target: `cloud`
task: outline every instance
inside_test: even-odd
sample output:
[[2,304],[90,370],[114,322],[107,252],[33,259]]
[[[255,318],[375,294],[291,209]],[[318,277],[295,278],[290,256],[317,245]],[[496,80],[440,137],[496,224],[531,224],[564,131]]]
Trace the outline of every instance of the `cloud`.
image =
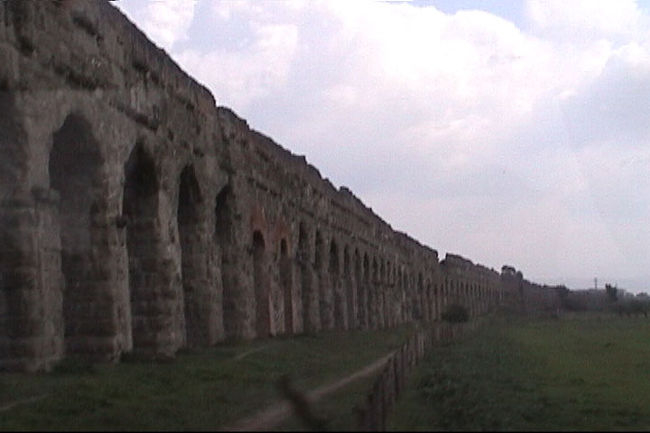
[[122,10],[130,19],[138,23],[141,29],[153,40],[168,52],[172,52],[174,45],[178,42],[187,39],[187,32],[193,20],[195,8],[198,0],[151,0],[146,2],[138,1],[120,1],[116,2],[116,6]]
[[648,48],[633,42],[612,52],[600,75],[573,94],[561,101],[567,125],[571,133],[572,142],[577,145],[591,145],[614,142],[622,146],[646,146],[650,137],[650,125],[647,120],[647,114],[650,110],[650,52]]
[[[650,197],[650,183],[647,179],[650,99],[650,37],[647,15],[633,2],[531,0],[526,3],[527,23],[523,27],[484,11],[460,11],[449,15],[431,6],[417,7],[408,2],[345,1],[201,2],[202,12],[173,22],[168,31],[149,32],[156,15],[147,7],[138,15],[151,38],[174,48],[174,58],[192,75],[212,90],[218,103],[232,107],[252,125],[316,165],[336,185],[346,184],[390,224],[440,250],[459,253],[498,269],[506,262],[533,276],[551,276],[642,275],[650,266],[649,208],[644,197]],[[186,39],[189,27],[215,29],[199,44]],[[169,6],[159,19],[172,15]]]
[[205,53],[190,49],[179,53],[177,58],[186,68],[192,72],[193,76],[211,89],[219,102],[238,107],[246,107],[254,100],[269,94],[286,85],[290,67],[296,47],[297,37],[297,30],[295,26],[270,24],[257,27],[250,35],[250,42],[245,50],[239,51],[220,49]]
[[565,0],[528,0],[526,9],[527,15],[536,30],[544,32],[547,36],[577,39],[593,38],[595,36],[632,36],[637,28],[642,15],[635,0],[618,0],[614,2],[609,0],[573,0],[569,6]]

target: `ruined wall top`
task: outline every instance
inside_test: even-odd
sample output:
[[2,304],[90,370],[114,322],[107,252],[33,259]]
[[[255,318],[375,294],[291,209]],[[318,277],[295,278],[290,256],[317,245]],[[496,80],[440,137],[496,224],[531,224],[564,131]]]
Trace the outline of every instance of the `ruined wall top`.
[[[342,212],[348,212],[378,240],[389,242],[405,256],[426,261],[437,268],[439,264],[438,251],[424,245],[405,233],[395,230],[345,186],[337,188],[302,156],[296,155],[276,143],[270,138],[249,128],[248,124],[228,108],[218,107],[211,92],[192,78],[175,63],[164,50],[156,46],[116,8],[107,1],[85,2],[81,1],[67,2],[52,0],[34,2],[30,1],[2,2],[0,6],[0,51],[8,61],[0,69],[0,87],[11,90],[47,88],[51,90],[66,88],[105,92],[103,97],[112,101],[114,106],[151,130],[156,131],[164,122],[165,107],[170,104],[180,105],[194,117],[197,125],[221,130],[224,136],[240,134],[247,130],[247,139],[268,159],[264,162],[299,178],[301,183],[316,190]],[[470,270],[477,275],[492,278],[494,271],[457,256],[448,254],[443,262],[447,268]],[[18,66],[22,62],[38,63],[49,74],[23,73],[34,68],[22,68]],[[148,98],[153,87],[159,90],[168,98]],[[18,59],[2,45],[11,45],[21,54]]]

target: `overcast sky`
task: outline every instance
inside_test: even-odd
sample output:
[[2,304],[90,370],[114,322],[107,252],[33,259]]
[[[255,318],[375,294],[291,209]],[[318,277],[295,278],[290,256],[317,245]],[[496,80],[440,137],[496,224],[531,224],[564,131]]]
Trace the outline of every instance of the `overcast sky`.
[[543,283],[564,283],[575,289],[594,285],[594,277],[634,291],[650,289],[650,1],[552,0],[508,1],[452,0],[374,1],[196,0],[121,0],[114,3],[192,76],[211,90],[218,104],[230,107],[257,129],[296,154],[302,154],[337,186],[346,185],[389,224],[444,254],[451,251],[498,270],[505,264],[513,265],[531,280]]

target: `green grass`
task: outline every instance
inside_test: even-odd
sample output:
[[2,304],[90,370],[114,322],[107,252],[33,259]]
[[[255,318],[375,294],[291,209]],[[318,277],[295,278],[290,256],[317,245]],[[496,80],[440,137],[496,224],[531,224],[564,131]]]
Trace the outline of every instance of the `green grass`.
[[621,318],[610,315],[575,315],[556,320],[528,321],[500,321],[484,328],[474,336],[458,344],[432,350],[409,380],[409,388],[401,397],[389,421],[389,429],[445,430],[650,430],[650,319]]
[[[0,373],[0,407],[37,396],[43,398],[16,406],[10,410],[0,412],[0,430],[213,430],[254,413],[281,398],[276,385],[281,376],[287,374],[298,389],[309,390],[352,373],[401,345],[412,331],[408,326],[392,330],[355,332],[327,332],[312,336],[281,338],[218,346],[209,349],[181,354],[174,361],[162,363],[137,361],[89,366],[79,362],[65,361],[53,373],[32,375]],[[236,358],[245,352],[250,352],[240,360]]]

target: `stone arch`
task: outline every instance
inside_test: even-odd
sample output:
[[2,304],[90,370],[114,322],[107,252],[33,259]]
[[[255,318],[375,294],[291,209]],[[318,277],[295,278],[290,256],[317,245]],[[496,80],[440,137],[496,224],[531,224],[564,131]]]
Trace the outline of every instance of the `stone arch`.
[[393,289],[392,282],[393,275],[392,272],[392,265],[390,260],[386,260],[385,278],[384,297],[384,319],[386,327],[393,327],[392,318],[390,307],[391,305],[391,294]]
[[423,320],[424,318],[423,310],[424,302],[424,294],[423,277],[420,271],[417,276],[417,286],[415,295],[413,298],[413,315],[415,320]]
[[101,172],[102,158],[98,143],[93,135],[91,126],[85,118],[76,114],[70,114],[65,119],[60,129],[53,134],[53,140],[48,163],[50,187],[59,193],[59,207],[58,217],[59,225],[61,268],[65,283],[63,291],[63,313],[65,349],[67,353],[80,353],[93,354],[92,338],[107,330],[101,329],[107,322],[107,311],[100,311],[101,308],[111,308],[101,302],[98,284],[101,276],[96,274],[101,266],[101,214],[105,205],[102,201],[101,192]]
[[378,313],[379,272],[379,267],[377,257],[373,255],[372,264],[372,270],[371,281],[369,285],[368,292],[368,322],[369,326],[373,329],[377,328],[379,316]]
[[314,247],[314,271],[316,283],[315,289],[316,293],[317,317],[318,328],[321,329],[326,327],[325,315],[326,311],[325,292],[324,269],[323,246],[324,242],[320,231],[318,229],[315,234]]
[[347,329],[353,329],[355,326],[354,303],[355,293],[352,276],[352,266],[350,253],[348,244],[344,247],[343,264],[343,273],[345,288],[345,297],[347,318],[346,316],[347,324]]
[[123,213],[127,221],[127,248],[129,268],[129,280],[133,341],[133,349],[155,349],[156,331],[153,322],[155,311],[152,302],[155,295],[155,277],[159,271],[157,263],[157,239],[156,226],[159,184],[157,172],[153,158],[145,151],[142,143],[138,143],[132,151],[125,165],[125,183],[123,197]]
[[314,267],[316,271],[320,271],[323,265],[322,252],[323,242],[322,237],[320,231],[317,230],[315,235],[314,246]]
[[368,308],[368,291],[370,283],[370,266],[368,254],[364,252],[363,256],[362,269],[362,282],[359,287],[360,288],[359,299],[359,320],[360,324],[363,329],[367,329],[369,325],[368,316],[369,315]]
[[283,295],[284,305],[285,333],[290,334],[294,333],[294,313],[295,309],[293,296],[292,271],[292,262],[289,257],[288,244],[287,239],[283,238],[280,241],[280,249],[279,272],[280,283]]
[[440,312],[439,310],[440,300],[439,285],[436,279],[433,284],[433,288],[432,289],[433,293],[432,308],[433,306],[432,316],[432,320],[438,321]]
[[394,297],[396,322],[400,324],[404,321],[404,308],[401,301],[402,299],[402,291],[404,288],[402,277],[402,266],[397,266],[396,278],[395,283],[395,292]]
[[386,279],[386,261],[382,258],[380,258],[379,278],[378,279],[379,283],[378,292],[378,326],[381,328],[387,327],[386,320],[387,315],[385,310],[386,302],[386,292],[388,285]]
[[207,329],[207,325],[200,320],[202,305],[200,293],[201,289],[201,263],[204,259],[205,252],[202,247],[202,237],[200,208],[202,200],[200,188],[192,165],[187,165],[181,172],[179,179],[178,202],[176,215],[178,228],[181,260],[181,278],[184,303],[184,309],[186,340],[188,346],[195,346],[201,341],[206,341],[201,336]]
[[263,234],[258,230],[253,232],[252,244],[253,266],[253,281],[256,305],[256,331],[258,337],[268,337],[271,332],[270,290],[269,284],[268,265],[266,246]]
[[356,300],[355,298],[356,305],[355,309],[356,315],[354,321],[356,329],[362,327],[361,310],[361,300],[363,289],[363,284],[362,261],[361,256],[358,248],[355,248],[353,256],[353,267],[354,279],[356,286]]
[[458,282],[459,298],[460,304],[467,308],[469,312],[469,306],[467,302],[467,286],[465,282],[463,281]]
[[233,228],[234,196],[231,186],[228,184],[222,188],[216,196],[214,213],[215,217],[214,235],[216,247],[216,261],[220,269],[222,297],[222,317],[224,333],[227,338],[233,338],[238,336],[239,326],[241,321],[237,309],[238,293],[232,253],[233,237],[234,237]]
[[408,300],[409,289],[408,272],[407,268],[403,268],[402,277],[402,289],[400,295],[401,296],[400,303],[402,307],[402,321],[406,322],[410,321],[409,315]]
[[425,283],[425,289],[424,312],[424,316],[426,321],[431,321],[433,316],[433,299],[432,286],[431,279],[427,276]]
[[315,332],[318,328],[316,323],[317,307],[317,296],[312,265],[309,232],[305,224],[301,222],[299,226],[297,257],[299,265],[302,302],[303,328],[305,332]]
[[329,270],[331,286],[334,297],[334,327],[340,329],[345,329],[345,303],[341,285],[340,263],[339,248],[336,241],[333,237],[330,244],[329,261]]

